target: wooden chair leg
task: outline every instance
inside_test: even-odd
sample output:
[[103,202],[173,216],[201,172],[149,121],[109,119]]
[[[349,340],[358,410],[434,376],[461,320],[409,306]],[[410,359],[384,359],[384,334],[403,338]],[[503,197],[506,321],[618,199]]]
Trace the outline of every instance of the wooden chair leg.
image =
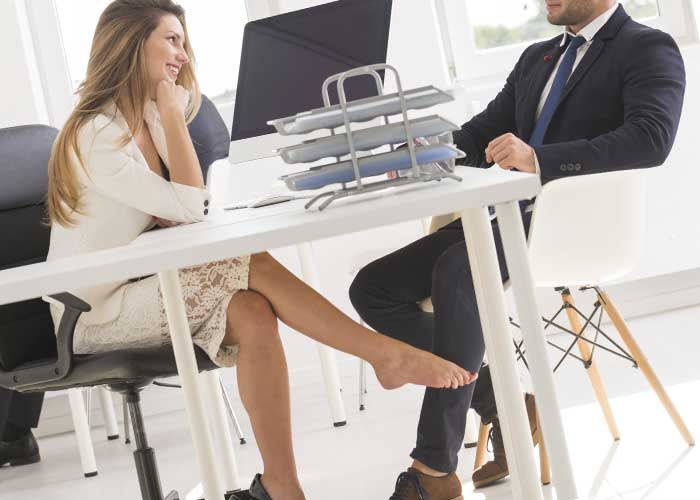
[[479,429],[479,433],[477,445],[476,450],[475,460],[473,469],[475,470],[482,466],[485,462],[487,447],[488,436],[491,425],[481,423]]
[[[601,375],[595,362],[592,359],[590,365],[586,371],[595,394],[603,412],[610,432],[615,441],[620,440],[620,434],[603,384]],[[566,313],[573,332],[579,333],[582,328],[580,317],[572,308],[566,308]],[[589,344],[583,340],[578,340],[577,345],[583,359],[587,360],[591,359],[591,349]],[[567,289],[562,294],[562,299],[564,303],[574,305],[573,298]]]
[[599,289],[600,298],[605,311],[613,323],[619,334],[642,372],[681,434],[684,440],[692,447],[695,443],[694,439],[664,388],[636,341],[631,334],[624,320],[606,293]]
[[547,485],[551,483],[551,471],[548,454],[544,445],[544,441],[540,439],[539,446],[539,450],[540,469],[541,481],[543,485]]

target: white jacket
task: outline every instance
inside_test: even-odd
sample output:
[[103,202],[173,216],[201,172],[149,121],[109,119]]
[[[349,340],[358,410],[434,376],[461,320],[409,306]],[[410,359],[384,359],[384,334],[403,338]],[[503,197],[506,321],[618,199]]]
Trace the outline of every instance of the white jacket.
[[[81,198],[85,215],[75,214],[76,226],[66,228],[58,224],[52,224],[48,261],[55,259],[126,245],[154,225],[153,217],[185,223],[197,222],[206,218],[210,201],[210,192],[202,189],[167,181],[151,170],[133,138],[121,147],[122,137],[130,135],[126,121],[113,104],[108,112],[97,115],[80,129],[78,142],[87,174],[76,164],[83,188]],[[116,319],[120,313],[125,281],[79,290],[67,290],[92,305],[92,311],[81,316],[80,323],[87,325],[102,324]],[[144,117],[156,148],[165,165],[169,167],[167,144],[155,102],[150,101],[146,108]],[[55,318],[62,314],[62,306],[49,299]]]

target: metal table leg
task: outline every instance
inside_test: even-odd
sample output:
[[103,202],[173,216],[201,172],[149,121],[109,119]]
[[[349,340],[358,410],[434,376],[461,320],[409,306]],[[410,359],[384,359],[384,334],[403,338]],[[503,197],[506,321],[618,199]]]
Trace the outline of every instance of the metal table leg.
[[[333,424],[337,428],[346,424],[346,415],[343,401],[341,395],[341,387],[334,349],[319,343],[317,344],[326,388],[326,392],[332,416]],[[297,244],[297,248],[301,264],[303,278],[305,282],[319,292],[321,291],[320,283],[314,263],[312,244],[310,243]]]
[[177,270],[172,270],[158,273],[177,366],[185,401],[185,405],[195,450],[195,455],[203,485],[204,496],[206,500],[221,500],[224,496],[224,488],[215,458],[212,440],[208,426],[202,397],[198,389],[198,372],[191,335],[182,296],[182,291]]
[[504,292],[501,279],[495,244],[487,207],[466,210],[461,213],[470,264],[489,362],[504,443],[508,460],[513,498],[517,500],[542,500],[542,491],[535,463],[523,394],[518,377],[515,357],[512,347],[512,339],[508,327]]
[[527,246],[520,212],[516,201],[496,206],[497,215],[507,263],[526,347],[529,357],[530,372],[537,399],[539,417],[543,428],[544,439],[550,459],[554,485],[557,491],[557,498],[561,500],[570,500],[578,497],[553,379],[547,356],[544,332],[535,297],[535,287],[527,256]]
[[233,448],[232,439],[227,419],[225,406],[220,384],[220,377],[218,370],[214,370],[200,374],[210,407],[210,414],[212,421],[213,434],[216,438],[219,452],[219,462],[222,464],[224,485],[227,492],[232,492],[240,489],[240,477]]

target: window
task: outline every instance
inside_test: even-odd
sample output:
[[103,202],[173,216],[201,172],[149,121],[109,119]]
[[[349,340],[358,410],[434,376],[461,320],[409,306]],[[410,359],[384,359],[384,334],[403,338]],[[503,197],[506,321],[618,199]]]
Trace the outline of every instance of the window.
[[[484,50],[550,38],[562,32],[562,28],[551,24],[547,21],[545,3],[541,0],[501,0],[498,5],[488,2],[468,1],[468,10],[473,29],[474,43],[477,50]],[[658,17],[659,11],[657,0],[622,0],[621,2],[631,17],[637,20],[648,20]]]
[[[244,25],[248,20],[244,1],[195,0],[179,0],[178,3],[186,10],[188,27],[191,41],[195,53],[198,79],[204,93],[210,97],[233,96],[237,83],[239,62]],[[84,78],[88,62],[93,33],[98,19],[101,13],[111,0],[55,0],[66,57],[71,80],[75,89]]]
[[[502,0],[488,2],[481,0],[434,0],[441,5],[439,21],[443,32],[449,33],[448,62],[456,80],[472,87],[491,86],[502,81],[527,46],[539,40],[550,38],[563,31],[562,27],[552,26],[547,22],[545,0]],[[696,17],[691,6],[699,4],[700,0],[619,0],[625,9],[634,19],[652,27],[665,31],[672,35],[680,45],[697,41]]]

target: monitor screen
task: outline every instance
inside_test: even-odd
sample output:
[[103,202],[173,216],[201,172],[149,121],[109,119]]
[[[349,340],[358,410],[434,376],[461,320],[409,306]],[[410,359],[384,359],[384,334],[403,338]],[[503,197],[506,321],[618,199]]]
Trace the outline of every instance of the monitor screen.
[[[392,0],[341,0],[248,23],[245,28],[231,137],[234,141],[275,133],[274,127],[267,125],[268,121],[323,106],[322,85],[327,77],[356,67],[386,62],[391,14]],[[362,76],[345,81],[347,100],[357,99],[377,95],[376,85],[372,77]],[[337,104],[337,92],[334,85],[330,88],[331,102]]]

